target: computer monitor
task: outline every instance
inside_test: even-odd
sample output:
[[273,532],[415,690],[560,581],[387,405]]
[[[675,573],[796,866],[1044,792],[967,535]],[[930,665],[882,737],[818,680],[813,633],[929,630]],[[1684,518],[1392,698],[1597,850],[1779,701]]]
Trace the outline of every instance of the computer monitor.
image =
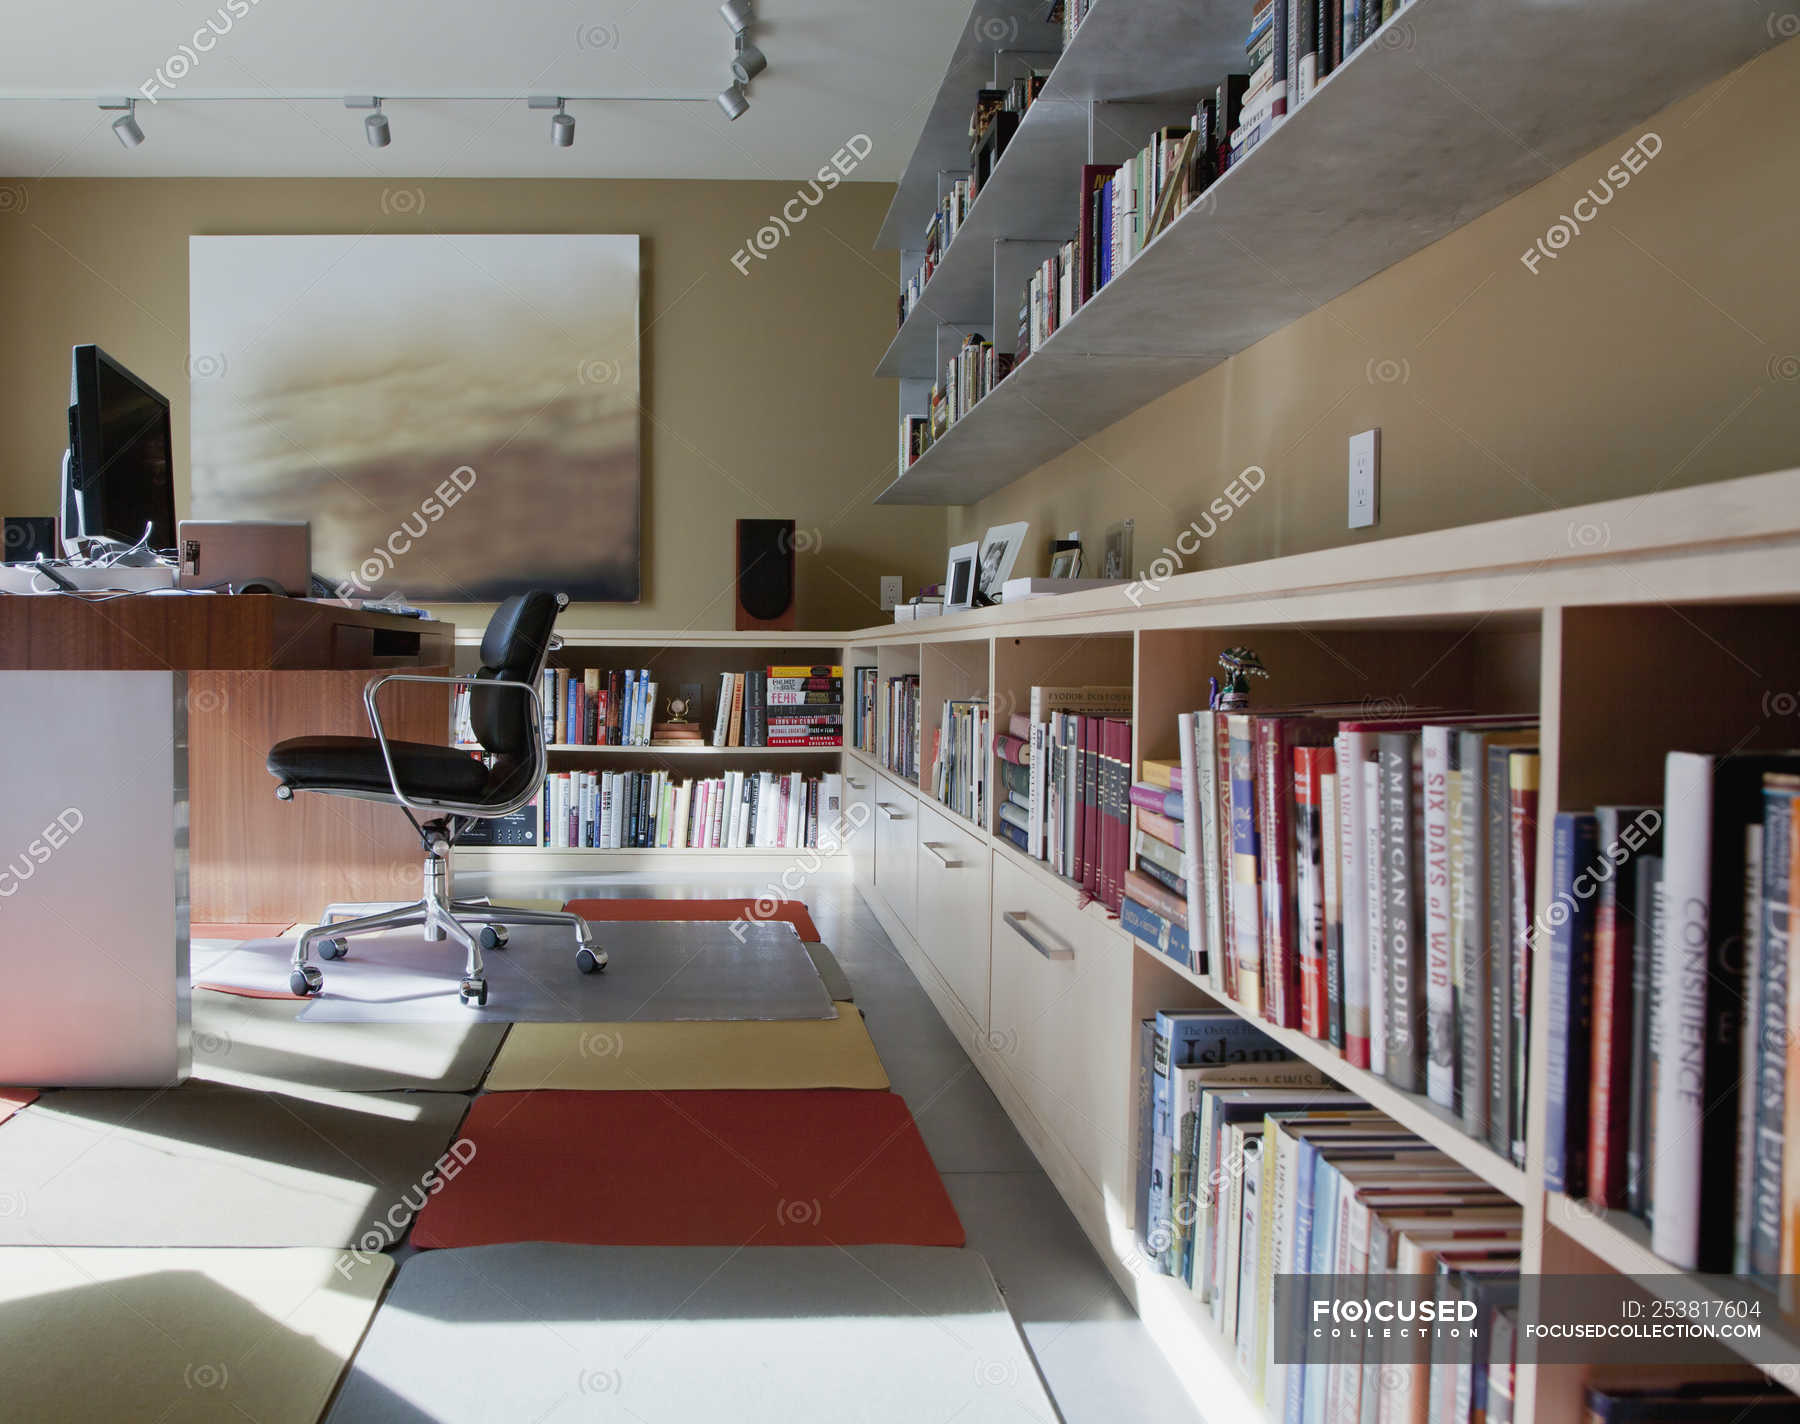
[[76,537],[111,539],[132,546],[147,536],[150,549],[173,550],[177,538],[169,400],[99,348],[90,344],[72,348],[69,448],[64,464],[61,511],[63,547],[71,552]]

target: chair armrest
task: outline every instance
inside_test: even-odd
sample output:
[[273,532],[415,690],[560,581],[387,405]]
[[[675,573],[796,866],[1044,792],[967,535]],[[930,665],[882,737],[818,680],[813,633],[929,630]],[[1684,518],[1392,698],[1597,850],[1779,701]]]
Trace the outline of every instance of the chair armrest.
[[525,794],[514,803],[499,807],[447,801],[420,800],[409,797],[400,786],[390,747],[379,713],[378,693],[390,682],[450,685],[474,684],[477,680],[464,676],[447,676],[407,673],[391,673],[371,680],[365,687],[363,697],[372,732],[379,745],[395,799],[406,809],[430,814],[441,811],[487,818],[506,815],[526,804],[542,783],[547,769],[547,756],[541,731],[542,721],[541,701],[537,687],[533,683],[507,680],[479,680],[482,689],[516,689],[525,692],[529,704],[535,754],[535,774],[526,784]]

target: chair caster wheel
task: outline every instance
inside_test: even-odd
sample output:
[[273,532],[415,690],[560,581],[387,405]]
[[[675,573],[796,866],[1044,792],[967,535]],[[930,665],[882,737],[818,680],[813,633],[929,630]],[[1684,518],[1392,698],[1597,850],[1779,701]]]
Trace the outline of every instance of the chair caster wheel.
[[605,967],[606,960],[589,947],[583,946],[577,949],[576,962],[578,970],[585,975],[603,971]]
[[290,975],[289,986],[292,993],[305,997],[309,997],[321,991],[323,982],[323,973],[313,966],[295,967]]
[[484,951],[504,950],[508,943],[508,931],[504,925],[491,924],[483,927],[479,934],[479,944]]
[[459,994],[462,1003],[467,1006],[485,1006],[487,999],[487,984],[485,979],[465,979],[460,983]]
[[320,941],[317,946],[318,955],[323,960],[329,961],[347,958],[349,944],[346,939],[340,937]]

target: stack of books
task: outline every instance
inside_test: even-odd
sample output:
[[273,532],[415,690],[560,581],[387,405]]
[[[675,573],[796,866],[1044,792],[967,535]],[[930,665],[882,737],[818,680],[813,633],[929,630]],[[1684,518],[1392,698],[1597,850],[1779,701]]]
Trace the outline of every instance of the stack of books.
[[909,673],[888,678],[882,692],[882,707],[877,722],[877,757],[887,769],[917,784],[919,778],[920,746],[920,679],[917,673]]
[[1746,1274],[1771,1282],[1800,1270],[1800,1059],[1789,904],[1800,869],[1796,816],[1800,803],[1800,753],[1740,753],[1723,757],[1676,751],[1667,756],[1662,806],[1616,805],[1556,814],[1546,909],[1532,926],[1532,941],[1546,946],[1550,980],[1545,1176],[1547,1188],[1649,1220],[1653,1250],[1683,1270]]
[[[1333,1045],[1351,1063],[1461,1115],[1465,1130],[1522,1166],[1539,758],[1535,716],[1452,713],[1369,719],[1355,706],[1226,712],[1204,709],[1178,718],[1179,760],[1143,766],[1134,802],[1139,853],[1122,911],[1123,927],[1250,1012]],[[1173,893],[1167,847],[1182,853]]]
[[722,672],[711,742],[714,747],[827,748],[843,745],[843,668],[839,665],[780,665],[743,672]]
[[946,364],[944,381],[931,387],[928,417],[905,416],[901,417],[902,463],[903,470],[970,411],[1010,372],[1014,360],[1010,354],[996,351],[993,344],[978,334],[970,334]]
[[1000,806],[999,831],[1028,855],[1046,861],[1056,873],[1074,881],[1115,912],[1120,912],[1128,859],[1128,793],[1131,747],[1131,689],[1127,686],[1035,686],[1030,689],[1027,714],[1012,716],[1007,736],[996,739],[999,759],[1025,769],[1025,805]]
[[933,734],[931,793],[940,803],[979,825],[985,825],[989,758],[989,709],[986,697],[945,700],[940,721]]
[[1443,1288],[1477,1301],[1474,1338],[1486,1342],[1506,1337],[1501,1312],[1516,1310],[1523,1223],[1521,1208],[1489,1184],[1291,1055],[1235,1013],[1216,1010],[1160,1012],[1140,1023],[1137,1072],[1136,1223],[1143,1258],[1198,1296],[1234,1352],[1251,1394],[1276,1419],[1480,1419],[1496,1392],[1509,1399],[1513,1352],[1506,1345],[1453,1351],[1400,1338],[1307,1345],[1304,1364],[1276,1364],[1275,1281],[1292,1276],[1438,1276]]
[[842,809],[840,777],[836,774],[729,771],[716,778],[677,780],[665,771],[559,772],[547,776],[540,802],[540,844],[548,848],[797,849],[827,847],[836,834]]

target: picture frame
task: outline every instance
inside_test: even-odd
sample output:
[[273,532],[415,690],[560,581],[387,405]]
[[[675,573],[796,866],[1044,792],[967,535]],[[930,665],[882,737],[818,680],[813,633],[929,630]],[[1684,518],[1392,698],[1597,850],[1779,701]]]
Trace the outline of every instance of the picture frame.
[[1080,577],[1082,558],[1082,549],[1079,546],[1060,550],[1053,554],[1051,565],[1050,576],[1055,579],[1071,579]]
[[1109,526],[1106,531],[1104,546],[1104,565],[1100,577],[1119,580],[1132,578],[1131,569],[1134,520],[1127,519]]
[[1027,521],[990,527],[981,541],[978,591],[984,603],[998,602],[1004,584],[1011,576],[1029,528]]
[[943,605],[946,612],[954,610],[967,610],[973,607],[977,591],[977,567],[981,551],[980,542],[970,542],[952,547],[949,552],[947,568],[943,589]]

